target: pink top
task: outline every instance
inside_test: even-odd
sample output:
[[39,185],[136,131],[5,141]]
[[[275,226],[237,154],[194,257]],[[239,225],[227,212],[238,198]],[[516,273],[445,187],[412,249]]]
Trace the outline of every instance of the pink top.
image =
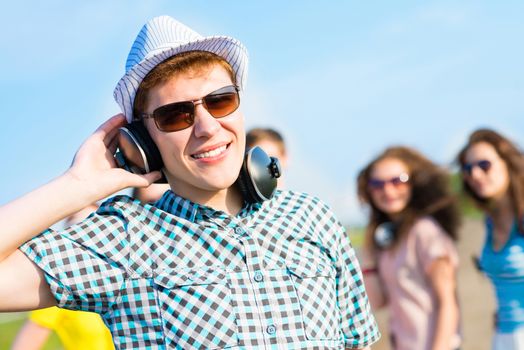
[[[382,252],[379,256],[378,267],[390,310],[390,330],[394,338],[396,349],[409,350],[420,350],[431,349],[437,316],[437,299],[433,292],[428,273],[429,268],[435,259],[448,256],[454,266],[458,268],[458,254],[453,241],[436,221],[431,218],[427,217],[418,220],[409,232],[396,248]],[[458,329],[456,336],[450,340],[450,349],[456,349],[460,344],[460,335]]]

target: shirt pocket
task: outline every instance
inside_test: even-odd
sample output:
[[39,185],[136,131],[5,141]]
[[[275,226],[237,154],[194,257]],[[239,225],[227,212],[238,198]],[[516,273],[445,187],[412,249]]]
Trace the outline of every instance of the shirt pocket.
[[224,271],[198,270],[190,270],[182,272],[160,272],[153,277],[158,293],[167,348],[186,349],[220,349],[238,345],[238,329],[232,305],[231,292],[227,282],[227,276]]
[[293,264],[286,266],[292,278],[300,305],[305,330],[306,338],[311,340],[326,339],[340,339],[340,311],[337,304],[336,283],[336,273],[334,268],[330,265],[325,265],[321,263],[316,265],[312,264]]

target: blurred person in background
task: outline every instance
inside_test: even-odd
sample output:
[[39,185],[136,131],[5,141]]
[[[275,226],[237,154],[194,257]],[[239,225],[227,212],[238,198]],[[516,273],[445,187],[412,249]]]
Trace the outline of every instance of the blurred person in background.
[[[283,175],[285,175],[285,170],[288,164],[288,155],[284,139],[281,133],[274,129],[270,128],[252,128],[246,134],[246,150],[256,146],[261,147],[269,156],[276,157],[279,161],[283,170]],[[278,180],[278,188],[280,189],[284,187],[284,180],[282,175]]]
[[370,206],[370,216],[365,238],[365,245],[362,252],[362,268],[366,288],[373,310],[388,306],[391,315],[389,324],[392,349],[411,350],[450,350],[459,348],[461,340],[458,303],[456,289],[456,274],[459,261],[455,243],[460,218],[455,199],[451,194],[448,174],[417,151],[406,147],[390,147],[370,162],[359,174],[357,182],[359,199]]
[[495,333],[492,344],[493,350],[511,350],[524,349],[524,156],[517,146],[501,134],[489,129],[480,129],[473,132],[457,157],[460,164],[464,191],[485,214],[486,237],[478,263],[479,268],[486,274],[493,284],[497,301],[497,308],[495,318]]
[[[95,313],[82,311],[75,311],[54,307],[51,307],[33,311],[29,313],[29,317],[18,333],[12,345],[11,350],[36,350],[43,349],[51,334],[55,332],[65,350],[89,350],[93,349],[102,350],[114,349],[111,334],[99,315]],[[63,220],[66,228],[82,221],[99,207],[94,203]]]

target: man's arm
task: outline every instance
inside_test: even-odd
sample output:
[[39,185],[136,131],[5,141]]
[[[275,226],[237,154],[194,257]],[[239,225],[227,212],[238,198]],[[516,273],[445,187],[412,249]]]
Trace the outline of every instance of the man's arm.
[[146,187],[160,177],[160,172],[154,172],[144,175],[136,175],[116,167],[113,155],[117,146],[116,141],[117,129],[125,123],[124,115],[117,115],[103,124],[85,141],[76,154],[72,165],[67,172],[45,185],[1,207],[0,212],[0,280],[13,283],[0,283],[0,311],[24,310],[52,305],[49,288],[43,276],[43,272],[21,253],[16,249],[21,245],[60,220],[76,212],[89,204],[106,197],[126,187]]
[[0,310],[10,312],[31,310],[56,305],[56,301],[51,293],[49,286],[46,282],[42,270],[35,265],[30,259],[21,252],[17,250],[0,264],[0,275],[3,282],[0,285]]
[[365,349],[380,338],[380,333],[370,307],[359,263],[354,250],[350,244],[349,237],[344,228],[340,224],[336,224],[336,243],[334,246],[337,251],[337,260],[339,265],[340,273],[338,280],[337,293],[337,303],[341,311],[342,321],[342,331],[345,337],[346,348],[355,349]]

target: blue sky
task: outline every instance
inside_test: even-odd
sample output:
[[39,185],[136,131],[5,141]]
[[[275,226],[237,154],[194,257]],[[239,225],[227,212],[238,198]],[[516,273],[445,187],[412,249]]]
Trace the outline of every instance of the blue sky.
[[257,2],[225,1],[64,1],[12,1],[1,7],[0,103],[2,107],[0,137],[3,165],[0,203],[5,203],[48,181],[67,169],[78,146],[103,121],[119,111],[112,97],[113,88],[124,72],[124,65],[131,43],[143,24],[151,17],[167,13],[204,35],[222,34],[238,38],[247,46],[250,56],[249,78],[242,106],[248,126],[268,126],[281,129],[287,140],[292,158],[286,176],[286,186],[317,195],[330,204],[343,222],[357,224],[364,223],[364,213],[355,199],[355,175],[372,157],[390,144],[404,144],[417,148],[439,163],[448,166],[471,130],[483,126],[493,127],[524,146],[524,46],[524,4],[520,1],[373,1],[261,1]]

